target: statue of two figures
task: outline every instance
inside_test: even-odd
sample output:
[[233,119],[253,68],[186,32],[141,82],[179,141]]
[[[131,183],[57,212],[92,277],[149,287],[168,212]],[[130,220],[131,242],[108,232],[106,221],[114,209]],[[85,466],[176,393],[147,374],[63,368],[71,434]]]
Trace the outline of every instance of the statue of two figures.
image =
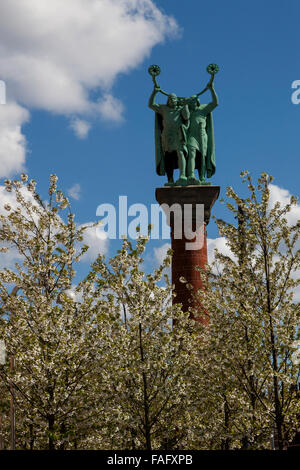
[[[211,79],[205,88],[199,93],[190,97],[179,97],[174,94],[166,94],[157,83],[156,77],[160,72],[160,68],[154,64],[148,70],[152,76],[154,88],[149,100],[149,107],[155,111],[155,139],[156,169],[158,176],[167,174],[168,182],[164,185],[169,186],[204,185],[211,184],[205,181],[205,177],[210,178],[215,172],[214,138],[212,116],[212,112],[218,104],[218,99],[213,85],[214,75],[220,70],[216,64],[210,64],[206,69],[211,75]],[[198,97],[208,89],[211,93],[211,103],[201,105]],[[155,99],[158,92],[168,96],[167,104],[156,104]],[[179,178],[174,183],[173,174],[178,167],[179,171]],[[194,175],[197,168],[199,179]]]

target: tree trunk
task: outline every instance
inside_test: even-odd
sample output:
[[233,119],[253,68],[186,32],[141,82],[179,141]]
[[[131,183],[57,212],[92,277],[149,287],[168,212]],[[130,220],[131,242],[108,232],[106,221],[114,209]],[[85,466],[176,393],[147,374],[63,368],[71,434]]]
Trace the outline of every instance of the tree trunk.
[[2,418],[0,415],[0,450],[3,450],[4,448],[4,441],[2,431]]
[[[230,419],[230,411],[226,397],[226,395],[224,395],[224,425],[227,433],[228,431],[229,433]],[[222,440],[221,446],[221,450],[230,450],[230,447],[231,439],[227,437],[227,438]]]
[[33,424],[31,424],[29,425],[30,435],[30,450],[33,450],[34,448],[34,439],[35,441],[33,429]]
[[55,450],[54,431],[55,418],[53,414],[49,415],[48,416],[48,450]]
[[[144,421],[145,431],[146,445],[146,449],[151,451],[152,450],[151,445],[151,437],[149,417],[149,412],[148,393],[148,389],[146,373],[143,371],[142,375],[143,379],[143,384],[144,406],[144,415],[145,423]],[[142,364],[144,364],[145,360],[144,359],[144,355],[142,337],[142,327],[140,323],[139,326],[139,335],[140,351]]]

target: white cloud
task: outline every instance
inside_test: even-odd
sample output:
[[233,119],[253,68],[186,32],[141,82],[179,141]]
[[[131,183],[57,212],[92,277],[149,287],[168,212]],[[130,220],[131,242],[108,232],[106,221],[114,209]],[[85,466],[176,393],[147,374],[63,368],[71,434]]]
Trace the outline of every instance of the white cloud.
[[[16,262],[21,260],[22,256],[14,246],[10,246],[6,243],[1,243],[0,247],[9,247],[9,250],[6,252],[0,252],[0,269],[7,268],[13,269]],[[5,186],[0,186],[0,214],[7,215],[9,212],[3,207],[7,205],[10,206],[12,210],[16,209],[19,205],[16,200],[14,192],[10,192],[6,191]],[[24,198],[36,204],[36,203],[31,193],[25,188],[21,190]]]
[[89,98],[89,90],[97,88],[108,91],[119,73],[126,73],[139,64],[148,56],[153,46],[163,41],[167,36],[178,32],[178,27],[174,19],[162,13],[152,0],[63,0],[22,0],[1,0],[0,39],[1,78],[7,81],[8,91],[21,102],[27,105],[58,113],[82,113],[94,111],[94,104]]
[[85,139],[88,135],[88,133],[91,127],[91,124],[83,119],[76,118],[71,121],[70,126],[73,130],[76,136],[81,139]]
[[[1,79],[6,82],[8,99],[30,108],[35,108],[76,118],[71,118],[71,126],[78,138],[86,138],[90,125],[86,119],[99,118],[118,122],[122,121],[124,108],[122,103],[112,95],[111,89],[119,73],[127,73],[140,64],[150,53],[153,47],[179,31],[176,21],[162,12],[151,0],[1,0],[0,31],[0,45]],[[0,130],[0,176],[9,176],[22,170],[25,160],[26,140],[20,128],[28,118],[28,114],[22,106],[12,105],[1,105],[2,124]],[[2,116],[7,112],[13,120],[8,124]],[[90,91],[98,91],[98,97],[90,98]]]
[[15,103],[9,103],[4,105],[0,105],[0,177],[9,177],[17,172],[21,172],[24,168],[26,151],[26,139],[21,130],[22,125],[29,120],[29,114],[27,110]]
[[[269,203],[269,207],[272,208],[277,201],[280,203],[283,208],[285,205],[290,203],[291,193],[287,190],[271,183],[269,186],[270,194]],[[292,225],[297,223],[298,220],[300,220],[300,205],[298,204],[293,206],[290,212],[286,216],[288,223]]]
[[158,265],[161,265],[166,257],[168,251],[171,247],[170,243],[166,243],[160,247],[156,248],[154,248],[154,256],[156,261]]
[[[3,207],[8,204],[12,209],[13,210],[20,206],[20,205],[16,200],[15,194],[14,191],[10,192],[6,190],[5,186],[0,186],[0,214],[4,215],[8,214],[7,210]],[[21,190],[22,195],[25,199],[26,200],[36,205],[37,204],[31,192],[29,192],[25,186]]]
[[79,200],[80,198],[81,189],[80,184],[76,183],[67,191],[69,196],[76,200]]
[[69,196],[76,200],[79,200],[80,198],[81,188],[80,184],[76,183],[70,188],[69,188],[67,192]]
[[77,296],[75,291],[75,287],[71,286],[73,287],[64,291],[65,295],[71,299],[71,300],[75,301],[77,300]]
[[[270,194],[269,203],[269,207],[272,208],[276,202],[280,202],[281,206],[284,207],[285,205],[290,203],[291,193],[287,190],[271,183],[269,186]],[[292,225],[296,224],[300,219],[300,206],[298,203],[292,207],[291,211],[287,215],[286,213],[286,218],[289,224]],[[299,303],[300,299],[300,286],[294,289],[294,301]],[[300,270],[296,270],[291,273],[291,277],[294,279],[299,279],[300,274]],[[300,247],[300,243],[298,239],[296,248],[299,249]]]
[[104,120],[109,120],[117,122],[121,122],[124,118],[123,117],[124,107],[122,103],[122,102],[115,98],[110,94],[106,93],[103,98],[99,100],[98,105],[98,109],[101,116]]
[[[16,248],[12,247],[11,246],[7,252],[0,252],[0,269],[5,269],[3,268],[12,269],[15,267],[15,263],[21,261],[23,257],[19,253]],[[8,245],[2,244],[1,243],[1,248],[2,246],[6,246]]]
[[230,256],[231,257],[233,256],[231,251],[228,245],[227,245],[225,237],[219,237],[215,239],[207,239],[208,260],[209,264],[212,263],[215,259],[215,249],[216,249],[221,253],[226,256]]
[[89,246],[88,251],[82,256],[81,260],[85,262],[93,262],[97,257],[99,253],[106,254],[108,250],[109,240],[106,234],[98,227],[92,227],[93,222],[83,224],[84,226],[88,226],[83,235],[83,243]]

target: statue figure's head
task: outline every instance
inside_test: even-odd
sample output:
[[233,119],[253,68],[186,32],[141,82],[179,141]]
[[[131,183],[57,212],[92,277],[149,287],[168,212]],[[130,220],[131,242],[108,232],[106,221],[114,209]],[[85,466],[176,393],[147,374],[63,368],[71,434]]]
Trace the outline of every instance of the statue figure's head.
[[167,105],[170,107],[175,108],[177,106],[178,100],[176,94],[173,93],[168,96]]
[[191,97],[189,101],[189,105],[190,109],[194,110],[195,109],[200,106],[200,102],[197,96],[198,95],[195,95],[191,96]]

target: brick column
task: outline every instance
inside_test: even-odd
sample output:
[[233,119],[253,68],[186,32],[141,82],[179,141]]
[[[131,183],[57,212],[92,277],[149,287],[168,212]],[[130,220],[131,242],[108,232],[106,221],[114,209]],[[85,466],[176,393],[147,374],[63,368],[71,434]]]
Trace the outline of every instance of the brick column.
[[[195,268],[199,266],[204,269],[208,262],[207,251],[206,227],[209,222],[212,207],[219,195],[220,187],[218,186],[202,185],[204,186],[193,186],[181,187],[179,186],[156,188],[156,199],[162,207],[167,216],[167,221],[171,228],[171,246],[173,251],[172,266],[172,282],[175,286],[176,297],[174,299],[174,303],[181,303],[184,311],[188,311],[188,307],[193,306],[191,294],[184,283],[179,280],[181,276],[196,289],[202,288],[201,275]],[[180,223],[176,221],[172,207],[176,210],[176,204],[181,210],[182,215],[181,224],[181,234],[178,230]],[[192,239],[188,238],[189,231],[184,232],[184,224],[192,229],[196,234]],[[201,318],[200,312],[199,321],[206,321]],[[189,204],[190,210],[186,211]],[[172,212],[167,212],[170,207]],[[201,213],[202,217],[198,218]]]

